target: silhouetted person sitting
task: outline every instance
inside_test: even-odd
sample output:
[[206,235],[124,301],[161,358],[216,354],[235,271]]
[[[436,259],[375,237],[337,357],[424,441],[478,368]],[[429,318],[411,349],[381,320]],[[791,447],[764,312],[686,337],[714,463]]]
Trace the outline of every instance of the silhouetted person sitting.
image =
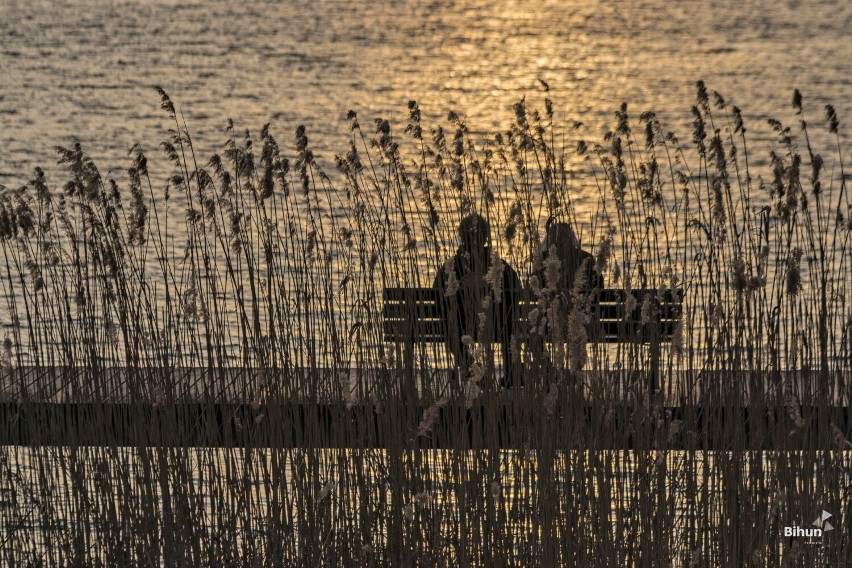
[[[542,248],[543,267],[540,279],[542,286],[550,286],[556,288],[558,293],[568,299],[575,284],[578,272],[582,271],[582,290],[586,293],[592,292],[595,288],[600,289],[604,286],[603,277],[597,272],[593,255],[581,249],[579,242],[570,224],[563,222],[556,222],[551,218],[546,225],[546,234]],[[560,262],[560,268],[557,283],[547,282],[548,276],[546,266],[552,248]]]
[[570,224],[550,219],[546,226],[546,234],[542,248],[542,266],[538,274],[539,287],[532,286],[542,302],[538,305],[548,308],[545,312],[530,318],[531,331],[528,345],[537,369],[534,373],[545,380],[545,385],[550,379],[551,361],[543,356],[545,343],[568,345],[567,355],[572,368],[581,368],[585,359],[586,330],[584,313],[572,311],[573,300],[591,296],[603,287],[603,278],[596,269],[594,258],[590,253],[582,250]]
[[515,312],[521,290],[521,284],[516,272],[493,253],[490,245],[490,228],[488,222],[479,214],[470,214],[462,220],[458,230],[460,245],[455,254],[437,274],[433,286],[441,291],[443,316],[447,324],[447,345],[454,358],[462,378],[467,377],[473,361],[470,348],[473,343],[483,344],[490,359],[492,342],[500,343],[503,355],[503,387],[519,386],[520,378],[513,368],[510,346],[516,316]]

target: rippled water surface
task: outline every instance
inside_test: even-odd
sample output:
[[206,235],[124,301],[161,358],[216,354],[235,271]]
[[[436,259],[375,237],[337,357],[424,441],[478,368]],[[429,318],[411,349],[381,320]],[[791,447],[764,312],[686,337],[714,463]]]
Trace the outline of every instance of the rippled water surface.
[[126,151],[137,141],[150,150],[156,147],[168,125],[152,86],[161,84],[180,105],[204,157],[221,145],[226,117],[254,130],[269,121],[280,139],[288,140],[296,125],[304,122],[321,159],[345,149],[347,109],[357,109],[363,117],[405,118],[407,100],[418,99],[428,117],[444,116],[449,108],[461,111],[473,129],[486,130],[506,125],[513,101],[539,91],[538,78],[549,82],[558,109],[583,122],[598,136],[621,101],[628,101],[634,114],[653,107],[674,126],[686,124],[697,78],[726,95],[758,125],[769,115],[792,121],[791,94],[794,87],[802,88],[815,123],[826,101],[835,104],[842,121],[852,118],[850,80],[852,76],[852,3],[825,0],[684,2],[645,0],[633,2],[511,0],[396,1],[380,2],[322,0],[282,2],[74,0],[60,3],[43,0],[4,0],[0,5],[0,116],[0,183],[11,187],[25,181],[36,164],[55,171],[55,147],[80,140],[105,172],[127,167]]
[[[44,166],[52,186],[62,185],[54,147],[80,141],[104,172],[120,172],[129,165],[128,150],[139,142],[151,158],[152,170],[168,177],[171,166],[153,157],[170,124],[153,87],[160,84],[182,109],[202,160],[222,147],[227,117],[256,132],[266,122],[288,150],[297,125],[304,124],[321,164],[347,149],[347,110],[355,109],[366,126],[375,117],[388,117],[400,133],[410,98],[419,101],[428,123],[456,109],[475,132],[502,129],[511,121],[513,103],[524,97],[541,102],[541,80],[549,84],[560,118],[585,122],[589,138],[599,141],[623,100],[633,116],[651,108],[687,142],[696,81],[700,79],[744,110],[757,169],[764,168],[774,137],[765,122],[771,116],[793,124],[792,91],[802,89],[816,149],[832,156],[834,143],[820,123],[827,103],[835,104],[841,123],[841,143],[848,158],[852,112],[852,2],[823,0],[632,1],[450,0],[236,2],[225,0],[0,0],[0,186],[24,184],[35,166]],[[291,495],[292,484],[268,478],[268,451],[255,454],[214,450],[156,450],[161,477],[155,485],[142,450],[65,450],[0,449],[5,471],[0,479],[0,550],[42,556],[46,540],[84,532],[72,523],[83,516],[98,528],[104,510],[130,521],[143,509],[156,518],[168,502],[161,489],[185,491],[203,524],[198,542],[209,542],[205,533],[230,514],[260,535],[267,525],[270,494]],[[565,471],[597,473],[584,494],[599,501],[600,522],[634,535],[636,523],[628,514],[652,486],[642,471],[661,471],[660,482],[670,491],[671,549],[680,554],[687,547],[679,536],[697,525],[692,510],[701,506],[705,525],[725,524],[728,510],[740,511],[736,484],[724,476],[735,468],[696,471],[710,461],[693,452],[663,455],[641,468],[630,455],[618,467],[563,465]],[[776,522],[793,522],[825,507],[848,521],[847,492],[847,456],[826,468],[828,500],[811,491],[816,460],[790,470],[809,475],[789,483],[792,495],[800,484],[807,507],[788,511]],[[356,502],[343,482],[355,480],[330,459],[314,471],[309,483],[325,484],[318,501],[346,512]],[[525,494],[512,494],[512,487],[532,487],[526,476],[538,471],[532,461],[517,477],[506,465],[488,487],[492,499],[526,506]],[[456,480],[436,471],[422,477],[434,486],[435,510],[456,506]],[[756,509],[783,499],[761,480],[745,488],[761,498]],[[382,508],[387,500],[383,476],[370,470],[369,490]],[[96,544],[94,556],[111,547],[109,539],[84,525]],[[363,461],[383,472],[390,460],[376,453]],[[83,484],[73,467],[99,472]],[[292,469],[289,454],[279,454],[285,479]],[[597,499],[601,479],[618,490]],[[334,312],[353,319],[340,329],[356,329],[351,309]],[[779,539],[760,533],[773,551]],[[175,474],[176,464],[186,464],[184,479]],[[708,501],[693,499],[700,488]],[[236,338],[225,347],[239,351]],[[355,518],[345,527],[355,534]],[[316,332],[306,323],[305,337]],[[240,326],[234,309],[232,328]]]

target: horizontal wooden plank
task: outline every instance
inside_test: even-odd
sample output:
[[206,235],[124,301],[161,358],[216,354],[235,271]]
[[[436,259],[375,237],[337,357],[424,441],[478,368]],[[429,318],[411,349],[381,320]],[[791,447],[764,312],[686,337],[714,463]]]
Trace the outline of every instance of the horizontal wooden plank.
[[[416,343],[427,344],[446,344],[447,339],[445,334],[436,334],[434,335],[426,333],[422,333],[417,335],[413,341]],[[384,342],[395,343],[399,343],[405,341],[404,337],[399,334],[393,333],[385,333],[384,338]]]
[[[653,288],[644,288],[642,289],[631,289],[629,293],[636,299],[641,302],[644,297],[649,295],[662,303],[674,303],[678,304],[682,303],[682,289],[665,289],[661,291]],[[622,302],[626,300],[628,293],[625,289],[619,288],[605,288],[597,291],[597,300],[600,302]]]
[[663,322],[657,322],[653,325],[642,325],[636,322],[630,323],[606,321],[590,324],[588,331],[589,342],[594,343],[650,343],[654,341],[667,342],[671,340],[676,322],[669,321]]
[[446,325],[444,321],[436,319],[422,320],[412,322],[405,320],[384,320],[384,333],[386,338],[390,338],[390,341],[398,342],[410,340],[416,342],[441,342],[445,341],[446,335]]
[[[589,343],[650,343],[654,341],[667,342],[671,340],[676,322],[657,322],[656,326],[621,322],[605,321],[590,324],[587,331]],[[402,342],[410,340],[416,343],[444,343],[448,339],[442,322],[431,321],[417,326],[410,335],[406,322],[392,321],[384,324],[384,340],[390,342]],[[656,327],[656,339],[654,329]]]
[[23,403],[0,403],[0,445],[28,446],[189,447],[354,448],[443,448],[452,449],[535,448],[543,446],[570,449],[643,449],[798,450],[836,450],[838,430],[846,438],[852,437],[852,423],[849,407],[799,406],[797,412],[807,427],[793,429],[784,426],[789,423],[789,408],[778,406],[738,407],[728,406],[666,406],[659,410],[660,420],[652,420],[634,404],[620,404],[609,407],[559,399],[547,414],[529,403],[529,398],[500,392],[479,397],[473,407],[467,407],[463,398],[438,408],[427,434],[412,437],[427,412],[436,412],[425,405],[407,403],[397,399],[383,408],[375,404],[313,403],[245,404],[187,403],[161,405],[108,403],[82,404]]
[[400,302],[423,301],[429,301],[436,302],[440,295],[439,289],[431,288],[385,288],[383,294],[383,298],[385,302]]
[[[642,317],[641,305],[637,305],[629,315],[624,304],[607,303],[609,304],[602,304],[592,305],[589,310],[589,314],[596,319],[601,320],[632,320],[639,321]],[[682,308],[677,305],[671,304],[667,305],[656,306],[653,312],[658,320],[679,320]],[[538,304],[522,304],[518,310],[522,318],[526,318],[530,311],[538,308]]]
[[411,318],[413,319],[436,318],[440,317],[440,311],[438,305],[434,302],[418,302],[416,303],[385,303],[383,311],[383,316],[387,319],[402,319]]
[[[589,313],[594,319],[601,320],[607,320],[618,321],[622,320],[631,321],[641,321],[643,317],[641,305],[629,312],[629,314],[624,304],[602,304],[604,305],[593,306]],[[655,320],[680,320],[681,308],[673,305],[665,305],[663,306],[655,306],[650,315]]]
[[[436,303],[441,300],[442,296],[439,290],[431,288],[384,288],[383,298],[386,305],[394,304],[421,303]],[[656,289],[634,289],[629,292],[640,306],[646,296],[651,296],[655,303],[662,306],[682,306],[682,290],[665,290],[661,293]],[[604,288],[596,291],[592,297],[592,305],[619,304],[624,304],[628,297],[628,292],[623,289],[613,288]],[[534,306],[536,302],[526,292],[521,294],[520,305],[525,306]],[[481,295],[488,292],[488,288],[468,291],[472,295]],[[466,291],[462,289],[459,293],[464,295]]]

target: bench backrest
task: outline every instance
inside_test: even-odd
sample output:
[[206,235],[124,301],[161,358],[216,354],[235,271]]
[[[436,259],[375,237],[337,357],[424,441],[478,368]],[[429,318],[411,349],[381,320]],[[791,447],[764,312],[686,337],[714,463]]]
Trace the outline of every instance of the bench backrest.
[[434,288],[385,288],[383,315],[385,340],[391,342],[399,342],[410,341],[428,343],[440,343],[446,341],[446,324],[439,308],[441,299],[440,291]]
[[592,300],[590,323],[588,329],[589,341],[597,343],[648,343],[656,341],[665,342],[670,341],[680,317],[682,309],[682,290],[635,289],[628,292],[622,289],[602,289],[597,291],[597,297]]
[[[589,343],[634,343],[669,342],[682,312],[682,290],[633,289],[630,293],[632,301],[624,289],[599,289],[591,295],[590,322],[587,328]],[[387,342],[443,343],[447,339],[446,323],[442,317],[441,302],[445,301],[439,290],[432,288],[385,288],[384,293],[384,337]],[[530,310],[537,306],[531,299],[522,299],[519,304],[519,319],[524,323]]]

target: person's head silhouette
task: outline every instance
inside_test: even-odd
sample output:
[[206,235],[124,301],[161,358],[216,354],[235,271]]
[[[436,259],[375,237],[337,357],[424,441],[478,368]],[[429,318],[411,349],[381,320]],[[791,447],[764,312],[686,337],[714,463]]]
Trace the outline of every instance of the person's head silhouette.
[[561,264],[559,282],[565,289],[570,290],[574,285],[578,269],[585,265],[583,276],[586,281],[584,285],[592,287],[603,287],[603,279],[596,269],[592,255],[580,248],[580,244],[570,224],[565,222],[558,222],[552,218],[546,223],[546,233],[542,248],[543,258],[547,258],[551,252],[555,253]]
[[546,233],[543,245],[543,250],[548,251],[554,245],[560,258],[567,258],[580,248],[579,242],[570,224],[562,222],[557,222],[551,218],[546,225]]
[[462,219],[458,231],[462,249],[471,252],[483,251],[488,246],[490,239],[490,226],[487,220],[477,213],[472,213]]

